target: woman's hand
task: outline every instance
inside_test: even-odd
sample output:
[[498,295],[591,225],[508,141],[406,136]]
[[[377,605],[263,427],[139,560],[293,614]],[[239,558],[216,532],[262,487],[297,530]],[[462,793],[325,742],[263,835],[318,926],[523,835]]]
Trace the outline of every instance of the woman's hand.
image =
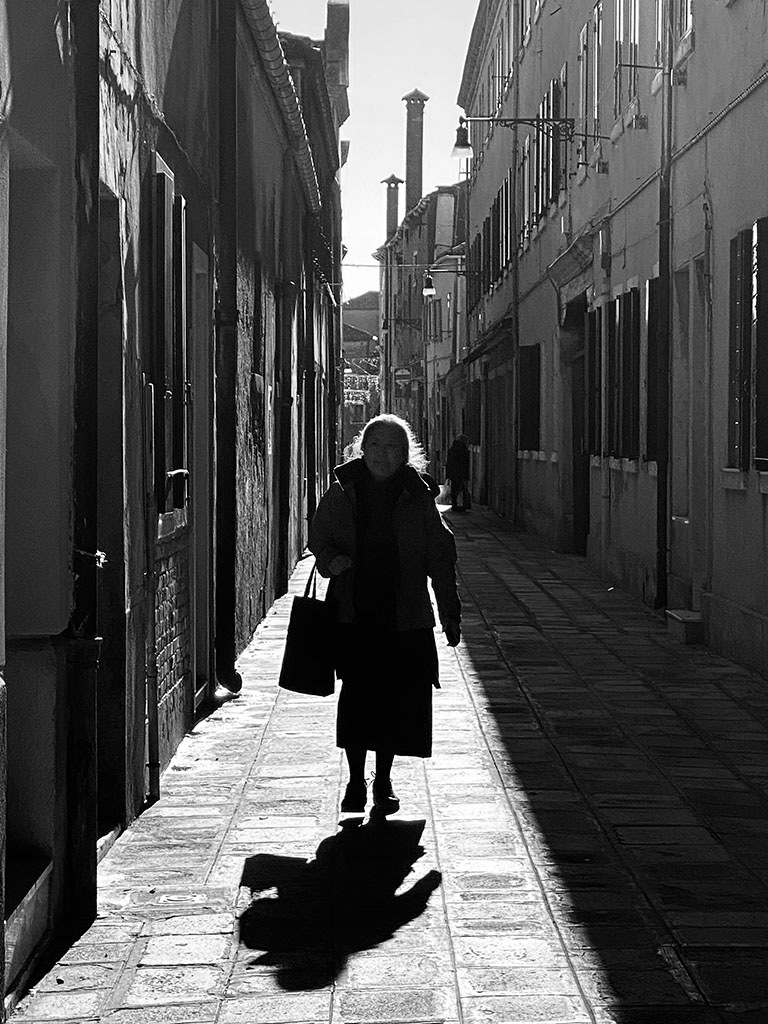
[[353,563],[351,557],[345,554],[339,554],[332,559],[328,564],[328,568],[332,576],[337,576],[352,568]]
[[443,621],[443,630],[446,636],[447,642],[450,647],[455,647],[459,644],[461,637],[460,622],[455,619],[447,619]]

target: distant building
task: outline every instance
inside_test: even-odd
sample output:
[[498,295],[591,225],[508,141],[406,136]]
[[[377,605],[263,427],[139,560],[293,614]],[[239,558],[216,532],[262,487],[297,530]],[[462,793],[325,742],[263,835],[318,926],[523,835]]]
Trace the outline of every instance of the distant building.
[[357,328],[371,335],[377,336],[379,327],[379,302],[380,296],[378,291],[368,291],[356,297],[346,300],[342,307],[342,320],[345,327]]
[[371,291],[342,304],[342,350],[344,374],[343,381],[343,416],[342,441],[344,446],[348,445],[371,417],[380,412],[380,355],[378,334],[379,308],[379,293]]
[[[406,104],[406,213],[399,222],[399,186],[404,182],[394,174],[382,183],[387,185],[386,240],[374,254],[381,265],[381,296],[380,311],[382,408],[406,418],[427,450],[433,473],[440,474],[448,436],[461,413],[449,414],[444,376],[462,355],[464,324],[459,325],[455,314],[464,309],[465,279],[463,248],[466,225],[466,185],[462,183],[439,187],[427,195],[421,196],[423,119],[427,97],[417,89],[402,98]],[[434,289],[427,289],[428,277],[435,283]]]

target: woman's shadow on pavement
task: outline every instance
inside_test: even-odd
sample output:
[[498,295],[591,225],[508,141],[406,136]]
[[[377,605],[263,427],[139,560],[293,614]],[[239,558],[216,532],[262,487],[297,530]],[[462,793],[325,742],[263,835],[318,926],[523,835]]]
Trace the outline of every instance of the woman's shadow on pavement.
[[321,842],[312,861],[261,853],[246,859],[241,884],[250,888],[254,899],[239,919],[240,941],[248,948],[265,951],[251,963],[276,968],[279,987],[289,991],[319,989],[331,984],[342,971],[351,953],[374,947],[391,938],[397,930],[423,913],[433,892],[441,883],[441,874],[433,869],[404,892],[396,893],[424,851],[420,843],[425,821],[387,821],[378,817],[364,824],[360,817],[343,821],[341,831]]

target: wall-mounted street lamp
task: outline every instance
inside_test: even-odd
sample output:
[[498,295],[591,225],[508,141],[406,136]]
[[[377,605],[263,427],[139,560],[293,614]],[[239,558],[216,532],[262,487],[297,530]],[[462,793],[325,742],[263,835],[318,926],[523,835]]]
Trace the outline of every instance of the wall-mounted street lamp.
[[468,123],[478,122],[498,124],[511,129],[519,125],[526,125],[544,132],[557,141],[572,141],[577,137],[595,140],[600,139],[609,140],[610,136],[575,132],[575,119],[571,118],[528,117],[512,118],[489,116],[478,116],[476,117],[460,117],[456,135],[456,139],[451,156],[457,159],[473,159],[474,151],[469,139]]
[[511,118],[492,116],[479,116],[475,117],[460,117],[456,135],[456,141],[451,155],[456,159],[472,158],[474,154],[469,138],[467,124],[477,122],[498,124],[510,129],[520,125],[526,125],[545,132],[555,138],[571,141],[575,135],[575,122],[574,118],[525,117]]

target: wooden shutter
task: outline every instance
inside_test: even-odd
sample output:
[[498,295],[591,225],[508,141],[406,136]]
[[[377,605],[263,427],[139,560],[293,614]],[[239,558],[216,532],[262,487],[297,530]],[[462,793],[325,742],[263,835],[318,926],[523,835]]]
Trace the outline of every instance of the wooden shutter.
[[519,440],[518,447],[523,450],[540,450],[540,393],[541,381],[540,358],[540,344],[522,346],[519,350]]
[[659,283],[658,277],[647,281],[647,289],[645,309],[645,316],[647,328],[647,389],[646,456],[648,460],[655,461],[658,457],[658,398],[659,390],[658,371],[659,303],[658,299]]
[[752,229],[741,232],[731,239],[730,253],[729,395],[728,418],[728,463],[730,467],[747,469],[749,465],[751,432],[750,386],[751,382],[751,340],[749,327],[751,315],[751,265]]
[[755,372],[754,381],[755,429],[755,465],[764,472],[768,467],[768,218],[761,218],[755,225],[753,231],[752,266],[752,334]]
[[175,313],[174,378],[173,469],[178,472],[173,479],[173,505],[178,508],[185,508],[188,492],[189,443],[189,427],[191,388],[188,360],[187,271],[186,200],[182,195],[176,195],[174,203],[174,299]]
[[601,336],[602,324],[602,309],[598,308],[587,313],[586,378],[587,402],[587,441],[589,453],[600,454],[602,449],[601,438],[602,398]]
[[160,157],[155,156],[155,169],[153,205],[154,236],[153,241],[153,293],[154,333],[151,371],[156,393],[155,480],[158,511],[162,512],[172,508],[173,497],[168,472],[173,467],[174,455],[174,265],[173,228],[174,224],[174,181],[172,173]]

